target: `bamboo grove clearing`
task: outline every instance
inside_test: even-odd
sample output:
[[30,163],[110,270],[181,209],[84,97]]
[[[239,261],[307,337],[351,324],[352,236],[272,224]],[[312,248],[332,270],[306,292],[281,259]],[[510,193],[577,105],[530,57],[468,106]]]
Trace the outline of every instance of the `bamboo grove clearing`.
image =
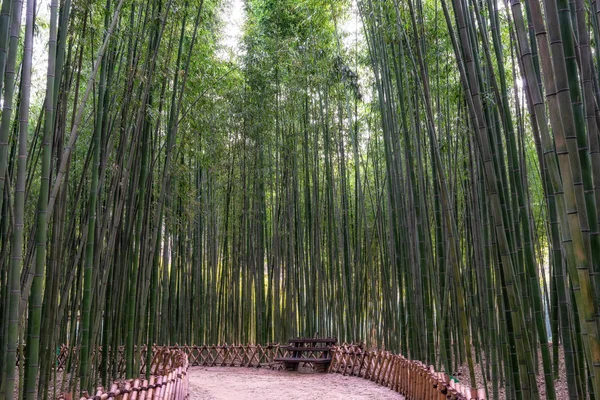
[[[127,378],[139,370],[141,345],[264,344],[317,334],[398,353],[451,374],[465,367],[464,383],[485,388],[489,399],[579,399],[600,397],[600,14],[596,0],[235,0],[231,6],[223,0],[1,0],[0,13],[0,399],[44,399],[107,385],[115,378],[108,349],[124,346]],[[235,12],[244,14],[236,47],[224,44]],[[70,347],[67,372],[60,376],[54,365],[58,347]],[[555,387],[565,380],[569,391],[560,394]]]

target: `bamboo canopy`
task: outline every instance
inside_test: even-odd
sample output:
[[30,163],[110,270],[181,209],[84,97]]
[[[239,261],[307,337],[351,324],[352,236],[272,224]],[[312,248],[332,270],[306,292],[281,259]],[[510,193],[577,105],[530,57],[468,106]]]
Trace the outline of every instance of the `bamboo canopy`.
[[[340,343],[365,343],[337,347],[330,370],[375,380],[410,397],[455,395],[495,399],[594,399],[600,396],[600,17],[597,1],[538,0],[0,0],[0,399],[46,400],[64,394],[110,396],[114,380],[125,379],[130,392],[163,382],[170,395],[186,398],[182,364],[159,373],[152,372],[159,352],[177,350],[194,362],[264,365],[277,357],[273,345],[294,337],[336,337]],[[449,385],[459,376],[467,394]],[[206,347],[204,343],[237,343],[228,347]]]

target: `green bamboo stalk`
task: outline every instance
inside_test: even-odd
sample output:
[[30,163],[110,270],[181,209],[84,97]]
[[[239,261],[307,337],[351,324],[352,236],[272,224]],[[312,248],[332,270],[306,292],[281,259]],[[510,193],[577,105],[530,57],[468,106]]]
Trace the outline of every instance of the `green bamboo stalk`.
[[27,0],[25,30],[19,110],[19,127],[18,150],[17,178],[14,197],[14,224],[11,254],[10,302],[9,319],[6,372],[4,377],[5,381],[5,396],[14,396],[15,390],[20,390],[15,385],[16,352],[19,338],[19,325],[20,283],[19,275],[23,260],[23,237],[25,205],[25,186],[27,163],[27,143],[31,86],[31,75],[33,44],[34,0]]
[[32,400],[36,397],[36,385],[38,378],[40,351],[41,316],[44,278],[46,263],[47,230],[48,224],[46,217],[46,209],[48,201],[52,147],[52,129],[54,125],[55,106],[54,85],[56,62],[57,24],[58,8],[58,0],[53,0],[50,7],[50,23],[46,88],[45,115],[42,148],[43,146],[41,181],[41,185],[39,193],[36,232],[36,248],[35,271],[29,301],[29,308],[26,365],[27,370],[24,388],[25,399]]

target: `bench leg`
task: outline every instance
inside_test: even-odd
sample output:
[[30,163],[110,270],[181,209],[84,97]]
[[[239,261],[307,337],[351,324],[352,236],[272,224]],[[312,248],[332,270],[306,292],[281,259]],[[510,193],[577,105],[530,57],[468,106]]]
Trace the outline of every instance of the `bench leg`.
[[316,372],[327,372],[327,371],[329,364],[313,364],[313,370]]
[[297,371],[298,369],[299,363],[295,362],[293,363],[285,362],[284,364],[285,370],[292,371]]

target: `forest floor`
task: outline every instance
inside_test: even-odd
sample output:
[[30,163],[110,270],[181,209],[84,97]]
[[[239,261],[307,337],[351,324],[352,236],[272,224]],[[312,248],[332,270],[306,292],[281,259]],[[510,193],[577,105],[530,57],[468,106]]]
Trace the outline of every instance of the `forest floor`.
[[[569,393],[566,378],[566,372],[563,348],[561,347],[559,351],[559,378],[554,380],[556,395],[556,399],[569,399]],[[542,358],[540,349],[538,351],[539,368],[540,372],[537,377],[538,388],[541,400],[546,398],[546,392],[541,363]],[[460,379],[461,383],[469,385],[469,376],[468,367],[465,363],[457,370],[455,375]],[[478,388],[483,388],[483,376],[481,368],[481,364],[477,363],[475,366],[475,374]],[[500,382],[499,394],[499,400],[506,400],[506,395],[505,390],[503,386],[503,382]],[[489,380],[487,383],[489,394],[489,398],[492,399],[492,385]]]
[[344,376],[340,374],[329,374],[300,371],[296,372],[271,370],[262,368],[216,367],[192,367],[188,372],[190,380],[190,400],[227,400],[231,399],[242,400],[258,399],[267,400],[283,399],[314,400],[326,399],[331,400],[346,400],[350,399],[365,400],[371,399],[375,400],[404,399],[404,397],[385,387],[380,386],[373,382],[356,377]]

